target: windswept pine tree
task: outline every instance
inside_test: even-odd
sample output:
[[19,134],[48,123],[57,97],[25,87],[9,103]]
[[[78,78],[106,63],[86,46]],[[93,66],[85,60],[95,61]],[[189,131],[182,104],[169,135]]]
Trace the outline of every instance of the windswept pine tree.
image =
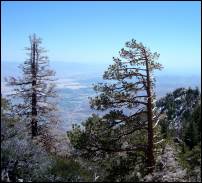
[[18,114],[22,118],[26,120],[31,128],[32,137],[39,135],[39,129],[42,125],[50,120],[54,120],[51,114],[55,109],[55,105],[50,99],[56,96],[55,86],[54,81],[55,81],[54,77],[55,73],[48,68],[49,64],[48,56],[44,55],[46,51],[41,46],[42,40],[35,35],[29,37],[30,43],[30,47],[25,48],[28,52],[28,57],[24,63],[24,64],[20,65],[23,74],[21,78],[10,77],[10,78],[6,80],[10,86],[14,87],[14,92],[9,96],[13,97],[17,97],[19,102],[13,106],[14,112]]
[[92,98],[90,102],[92,108],[104,112],[102,117],[94,116],[89,118],[84,124],[85,128],[83,130],[77,126],[73,126],[73,131],[68,134],[74,147],[81,150],[85,154],[97,157],[104,154],[104,152],[111,153],[131,153],[140,151],[145,153],[148,171],[150,174],[153,170],[155,161],[154,158],[154,144],[159,143],[160,142],[154,142],[154,129],[157,125],[159,118],[155,106],[155,99],[153,71],[162,68],[161,64],[157,63],[156,60],[159,56],[158,52],[153,53],[145,46],[141,43],[137,43],[133,38],[132,41],[126,43],[126,48],[121,49],[120,53],[120,57],[113,58],[114,64],[109,66],[108,70],[103,74],[103,79],[108,80],[112,80],[108,83],[100,83],[94,86],[94,90],[99,94],[96,97]]

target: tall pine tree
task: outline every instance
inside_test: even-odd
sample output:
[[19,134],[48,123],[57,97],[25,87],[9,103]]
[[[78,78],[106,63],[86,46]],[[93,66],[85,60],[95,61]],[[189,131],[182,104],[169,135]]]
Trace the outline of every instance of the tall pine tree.
[[[107,83],[100,83],[94,86],[94,88],[98,95],[90,100],[91,108],[105,112],[101,118],[95,116],[89,118],[85,124],[85,129],[81,130],[76,126],[74,126],[73,131],[69,135],[73,145],[78,149],[89,154],[97,156],[106,152],[112,153],[119,152],[117,153],[140,151],[144,152],[146,156],[148,172],[151,173],[154,167],[154,130],[159,120],[159,116],[155,108],[155,100],[154,85],[153,70],[162,68],[161,64],[160,64],[155,61],[159,56],[158,52],[153,53],[141,43],[137,43],[133,38],[132,41],[126,43],[126,48],[121,49],[120,53],[120,57],[113,58],[114,64],[109,66],[108,70],[104,73],[103,78],[112,82]],[[145,134],[147,134],[147,138],[145,140]]]
[[49,64],[48,57],[43,54],[47,51],[40,46],[42,42],[40,38],[38,38],[35,34],[29,37],[30,43],[30,47],[26,47],[28,57],[24,63],[24,64],[20,65],[23,74],[21,78],[9,77],[11,78],[7,79],[8,85],[14,88],[13,93],[9,96],[20,98],[13,107],[14,111],[22,118],[26,120],[31,128],[32,137],[38,136],[40,127],[45,123],[51,120],[55,120],[51,112],[55,111],[55,103],[50,99],[56,97],[56,94],[54,81],[55,81],[54,77],[55,73],[48,68]]

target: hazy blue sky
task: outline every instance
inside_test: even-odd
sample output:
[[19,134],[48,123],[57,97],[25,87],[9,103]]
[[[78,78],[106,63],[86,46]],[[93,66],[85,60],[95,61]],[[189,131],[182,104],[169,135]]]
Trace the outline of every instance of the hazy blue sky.
[[112,63],[112,57],[118,55],[118,51],[124,46],[125,42],[133,38],[144,43],[154,51],[158,51],[161,55],[159,60],[164,66],[167,69],[180,72],[190,72],[199,74],[201,65],[201,2],[2,2],[1,13],[2,28],[1,33],[1,47],[2,60],[7,61],[24,61],[25,55],[24,47],[29,45],[28,36],[33,33],[43,38],[43,46],[49,51],[48,54],[51,61],[79,62],[86,63]]

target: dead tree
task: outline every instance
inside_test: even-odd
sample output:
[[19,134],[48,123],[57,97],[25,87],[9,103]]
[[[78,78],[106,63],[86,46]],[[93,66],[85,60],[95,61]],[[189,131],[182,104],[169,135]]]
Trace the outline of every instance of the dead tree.
[[13,94],[9,95],[11,97],[15,97],[20,98],[13,107],[15,113],[16,113],[22,118],[26,120],[31,128],[31,133],[33,138],[39,134],[39,129],[46,123],[50,121],[52,112],[56,110],[53,100],[56,96],[55,86],[54,82],[55,80],[54,78],[55,72],[48,68],[49,64],[48,57],[43,54],[47,51],[39,45],[42,43],[40,38],[37,38],[35,34],[29,37],[30,43],[30,47],[26,47],[28,57],[25,61],[20,67],[22,70],[22,77],[20,78],[11,77],[7,79],[8,85],[13,87]]

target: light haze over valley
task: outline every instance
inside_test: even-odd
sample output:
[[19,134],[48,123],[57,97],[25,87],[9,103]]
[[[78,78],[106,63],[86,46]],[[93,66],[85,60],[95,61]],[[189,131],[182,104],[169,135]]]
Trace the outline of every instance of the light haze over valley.
[[[58,97],[59,111],[62,121],[61,128],[63,132],[71,128],[73,123],[80,123],[88,118],[90,114],[98,112],[90,109],[89,102],[89,97],[96,94],[92,88],[93,84],[100,82],[108,82],[102,79],[103,72],[108,68],[108,64],[96,63],[72,63],[56,61],[50,61],[50,65],[56,72],[56,79],[57,77],[56,85],[58,93]],[[160,71],[154,75],[156,75],[156,94],[158,99],[164,96],[169,92],[171,92],[180,86],[186,88],[190,87],[194,88],[196,87],[201,88],[201,84],[200,75],[197,73],[184,74],[183,72],[172,72],[171,70],[166,72],[166,68],[162,71]],[[2,70],[1,74],[2,78],[10,76],[15,76],[20,75],[20,70],[18,67],[21,62],[2,62]],[[5,82],[1,79],[2,85],[2,94],[4,95],[10,92],[11,88],[5,86]]]

